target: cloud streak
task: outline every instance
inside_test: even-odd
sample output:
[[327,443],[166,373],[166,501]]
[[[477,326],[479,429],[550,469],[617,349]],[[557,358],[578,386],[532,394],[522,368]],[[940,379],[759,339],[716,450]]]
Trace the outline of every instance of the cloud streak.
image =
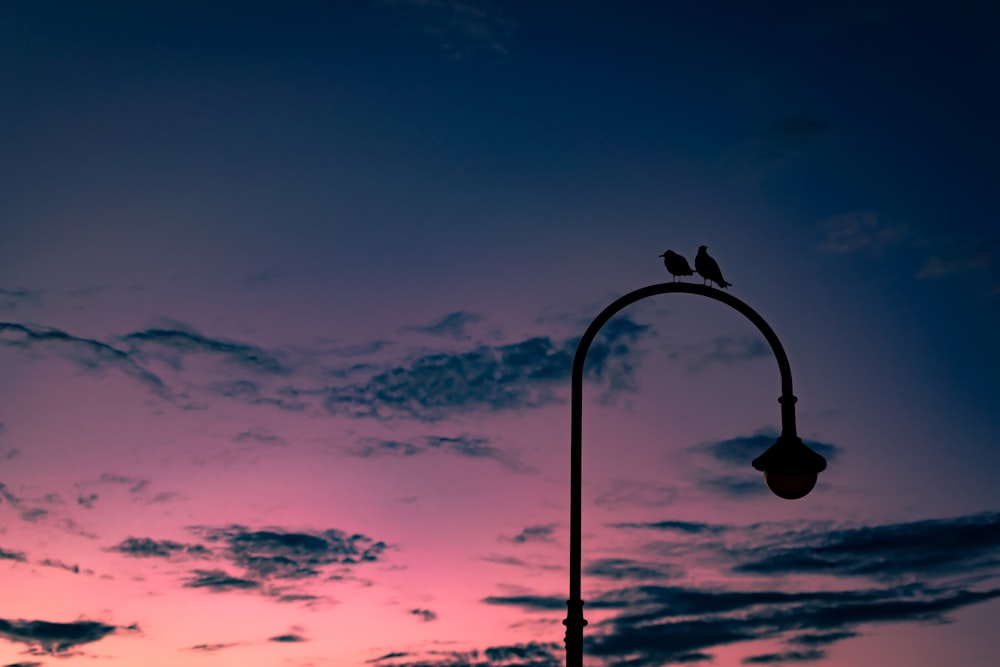
[[[673,521],[615,524],[620,528],[657,533],[668,531],[685,536],[683,555],[654,542],[640,548],[647,554],[661,553],[663,560],[598,559],[585,564],[585,580],[598,589],[586,598],[587,609],[613,612],[611,617],[591,624],[586,640],[587,654],[602,659],[602,664],[667,664],[712,659],[713,651],[725,645],[768,639],[783,643],[784,649],[746,657],[745,664],[769,664],[822,659],[828,647],[889,622],[946,622],[952,612],[999,598],[1000,587],[990,586],[1000,570],[1000,513],[983,513],[952,518],[865,526],[835,526],[819,521],[789,529],[785,524],[757,524],[741,527]],[[670,562],[681,557],[687,562],[725,564],[725,571],[755,580],[707,586],[667,585],[659,581],[685,575]],[[561,615],[565,612],[564,596],[524,593],[483,598],[484,604],[516,607],[526,612]],[[780,576],[782,584],[776,588],[772,581]]]
[[436,452],[441,452],[462,458],[492,460],[515,472],[526,472],[529,468],[510,453],[490,444],[491,440],[486,437],[461,434],[457,436],[442,436],[432,435],[400,440],[373,438],[362,438],[356,446],[348,449],[346,453],[360,458],[409,457]]
[[135,633],[140,630],[136,624],[125,627],[111,625],[96,621],[83,620],[67,623],[36,620],[29,621],[21,619],[9,620],[0,618],[0,637],[12,642],[27,644],[30,652],[39,655],[65,655],[77,647],[98,641],[112,634],[125,634]]
[[873,256],[878,256],[888,247],[905,241],[910,235],[910,229],[904,224],[887,223],[870,210],[843,214],[829,218],[820,223],[821,239],[815,250],[822,254],[843,254],[865,252]]
[[[179,323],[131,332],[109,341],[75,335],[61,330],[11,322],[0,322],[0,345],[34,356],[50,355],[61,358],[90,373],[119,372],[139,382],[155,395],[186,410],[207,407],[194,397],[227,399],[253,406],[271,406],[285,411],[374,420],[414,420],[432,424],[463,413],[525,410],[561,402],[578,338],[555,339],[550,336],[536,336],[505,344],[478,344],[465,349],[422,350],[397,363],[353,363],[346,366],[331,366],[321,361],[322,351],[290,348],[273,352],[252,344],[206,336]],[[638,345],[649,327],[620,316],[608,324],[591,347],[585,377],[605,387],[602,401],[635,389],[634,370],[639,356]],[[465,339],[465,326],[479,317],[459,311],[422,330],[448,337]],[[195,358],[219,363],[194,364]],[[247,431],[244,438],[253,438],[254,432]]]

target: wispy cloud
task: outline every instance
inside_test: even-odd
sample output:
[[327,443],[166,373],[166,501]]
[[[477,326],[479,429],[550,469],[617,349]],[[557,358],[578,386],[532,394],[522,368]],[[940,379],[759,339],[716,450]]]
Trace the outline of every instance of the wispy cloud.
[[202,653],[211,653],[239,646],[242,644],[238,642],[233,642],[229,643],[215,643],[207,644],[209,643],[195,645],[187,648],[186,650]]
[[822,221],[819,226],[822,238],[816,247],[816,251],[825,254],[840,254],[864,252],[874,256],[879,256],[885,248],[906,241],[910,235],[909,227],[903,223],[888,223],[872,211],[858,211],[835,216]]
[[553,536],[558,524],[553,523],[551,524],[545,524],[531,525],[524,528],[517,535],[511,536],[500,536],[499,540],[521,545],[520,544],[544,542],[547,543],[553,541]]
[[991,238],[946,244],[945,248],[940,248],[927,259],[917,274],[917,278],[935,278],[955,274],[987,272],[993,265],[993,261],[1000,243],[997,238]]
[[0,344],[29,353],[45,352],[50,351],[70,361],[83,371],[98,373],[110,368],[117,370],[137,380],[159,396],[173,402],[178,398],[157,375],[143,368],[127,351],[118,349],[107,343],[95,339],[75,336],[55,328],[38,327],[8,322],[0,322]]
[[528,642],[519,644],[492,646],[481,650],[463,651],[450,651],[432,650],[389,653],[367,661],[369,664],[388,665],[395,667],[559,667],[565,660],[561,646],[555,643]]
[[430,435],[402,440],[384,439],[369,437],[360,439],[357,445],[346,450],[348,454],[363,458],[394,457],[410,457],[435,452],[440,452],[465,458],[475,459],[492,460],[515,472],[526,472],[529,468],[517,459],[513,454],[491,444],[490,438],[468,434],[462,434],[455,436],[446,436]]
[[738,180],[749,185],[756,185],[772,174],[800,160],[836,131],[827,119],[812,113],[801,111],[776,118],[742,143],[722,156],[721,164],[735,175]]
[[735,364],[762,358],[769,358],[772,354],[770,348],[761,336],[718,336],[698,344],[685,346],[678,349],[672,348],[669,353],[670,358],[684,360],[689,371],[695,373],[700,372],[714,364],[721,364],[725,366],[731,366]]
[[612,527],[619,528],[631,528],[646,529],[664,531],[674,531],[686,534],[710,534],[723,532],[729,529],[726,525],[710,524],[702,522],[694,522],[671,520],[663,520],[665,521],[647,522],[627,522],[608,524]]
[[629,580],[653,580],[676,579],[684,574],[683,568],[670,564],[636,560],[627,558],[605,558],[588,562],[583,569],[584,576],[594,577],[618,581]]
[[212,338],[180,323],[172,322],[166,328],[151,328],[127,334],[122,337],[123,341],[133,346],[132,354],[140,356],[157,356],[174,368],[181,368],[185,355],[200,354],[211,355],[227,362],[259,373],[272,374],[286,374],[291,371],[278,356],[257,346],[219,338]]
[[468,340],[470,336],[467,331],[467,327],[484,319],[481,314],[462,311],[456,311],[448,314],[438,321],[429,325],[405,327],[403,330],[450,338],[456,340]]
[[507,54],[509,41],[515,27],[514,22],[507,17],[499,6],[489,0],[380,0],[379,5],[389,12],[402,28],[425,34],[436,42],[437,46],[454,59],[460,60],[476,53]]
[[272,433],[257,431],[243,431],[233,438],[234,442],[241,443],[250,443],[261,444],[269,446],[284,446],[288,443],[285,439]]
[[36,562],[41,566],[64,570],[76,574],[94,575],[94,571],[86,568],[82,568],[77,564],[68,564],[59,559],[45,558]]
[[78,482],[75,485],[77,496],[76,503],[86,509],[92,509],[101,496],[95,489],[108,486],[115,487],[127,486],[130,496],[136,496],[141,494],[149,487],[149,480],[145,479],[135,478],[129,476],[105,472],[100,475],[97,479]]
[[13,310],[21,306],[29,304],[38,304],[41,300],[41,292],[37,290],[32,290],[21,288],[0,288],[0,310]]

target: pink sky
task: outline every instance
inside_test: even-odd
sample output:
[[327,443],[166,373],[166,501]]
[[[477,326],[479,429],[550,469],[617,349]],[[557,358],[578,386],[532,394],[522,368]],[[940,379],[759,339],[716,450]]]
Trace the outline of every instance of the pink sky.
[[0,667],[103,665],[545,667],[562,664],[569,532],[569,370],[575,342],[604,305],[633,289],[670,280],[658,256],[669,247],[690,259],[706,243],[732,287],[774,327],[788,354],[795,383],[799,435],[830,461],[811,495],[793,503],[772,497],[749,462],[772,442],[779,426],[777,364],[751,324],[719,303],[680,293],[639,302],[610,322],[592,353],[584,394],[583,583],[587,666],[766,665],[992,667],[995,660],[1000,532],[997,311],[996,101],[983,90],[998,48],[986,29],[993,14],[854,4],[749,11],[737,2],[695,7],[386,0],[378,2],[192,8],[16,3],[0,11],[0,39],[12,63],[0,74],[0,280]]

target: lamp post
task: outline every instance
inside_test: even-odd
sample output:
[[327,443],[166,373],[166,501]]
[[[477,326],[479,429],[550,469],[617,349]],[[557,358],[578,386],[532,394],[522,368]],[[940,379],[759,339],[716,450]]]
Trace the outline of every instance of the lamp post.
[[758,313],[741,300],[712,287],[678,282],[672,282],[647,286],[624,295],[605,308],[592,322],[579,342],[573,362],[571,408],[571,506],[570,529],[570,588],[567,609],[565,642],[567,667],[583,667],[583,629],[587,622],[584,618],[581,591],[581,526],[582,492],[581,438],[583,369],[587,352],[601,327],[623,308],[639,300],[656,295],[670,293],[686,293],[704,296],[724,303],[747,317],[761,332],[769,344],[778,364],[781,381],[781,433],[776,443],[751,462],[754,468],[763,472],[767,486],[780,498],[797,499],[809,493],[815,485],[818,474],[826,468],[826,460],[805,445],[796,433],[794,405],[795,401],[789,364],[782,345],[771,328]]

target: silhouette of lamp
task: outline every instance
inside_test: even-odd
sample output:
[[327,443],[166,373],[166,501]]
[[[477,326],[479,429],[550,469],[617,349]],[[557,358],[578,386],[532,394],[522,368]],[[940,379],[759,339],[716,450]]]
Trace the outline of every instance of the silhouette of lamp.
[[647,286],[624,295],[605,308],[592,322],[579,342],[574,358],[572,372],[571,427],[570,591],[567,608],[565,643],[567,667],[583,667],[583,628],[588,624],[583,615],[583,601],[581,595],[581,556],[582,472],[581,457],[583,372],[586,355],[600,328],[622,309],[639,300],[656,295],[676,292],[700,295],[722,302],[744,315],[757,327],[769,344],[778,364],[781,382],[781,434],[773,445],[752,461],[752,467],[764,473],[765,483],[774,494],[783,499],[800,499],[814,488],[819,473],[826,469],[826,460],[803,443],[796,433],[794,405],[797,400],[793,393],[790,369],[784,349],[772,329],[757,312],[742,301],[716,288],[688,283],[672,282]]

